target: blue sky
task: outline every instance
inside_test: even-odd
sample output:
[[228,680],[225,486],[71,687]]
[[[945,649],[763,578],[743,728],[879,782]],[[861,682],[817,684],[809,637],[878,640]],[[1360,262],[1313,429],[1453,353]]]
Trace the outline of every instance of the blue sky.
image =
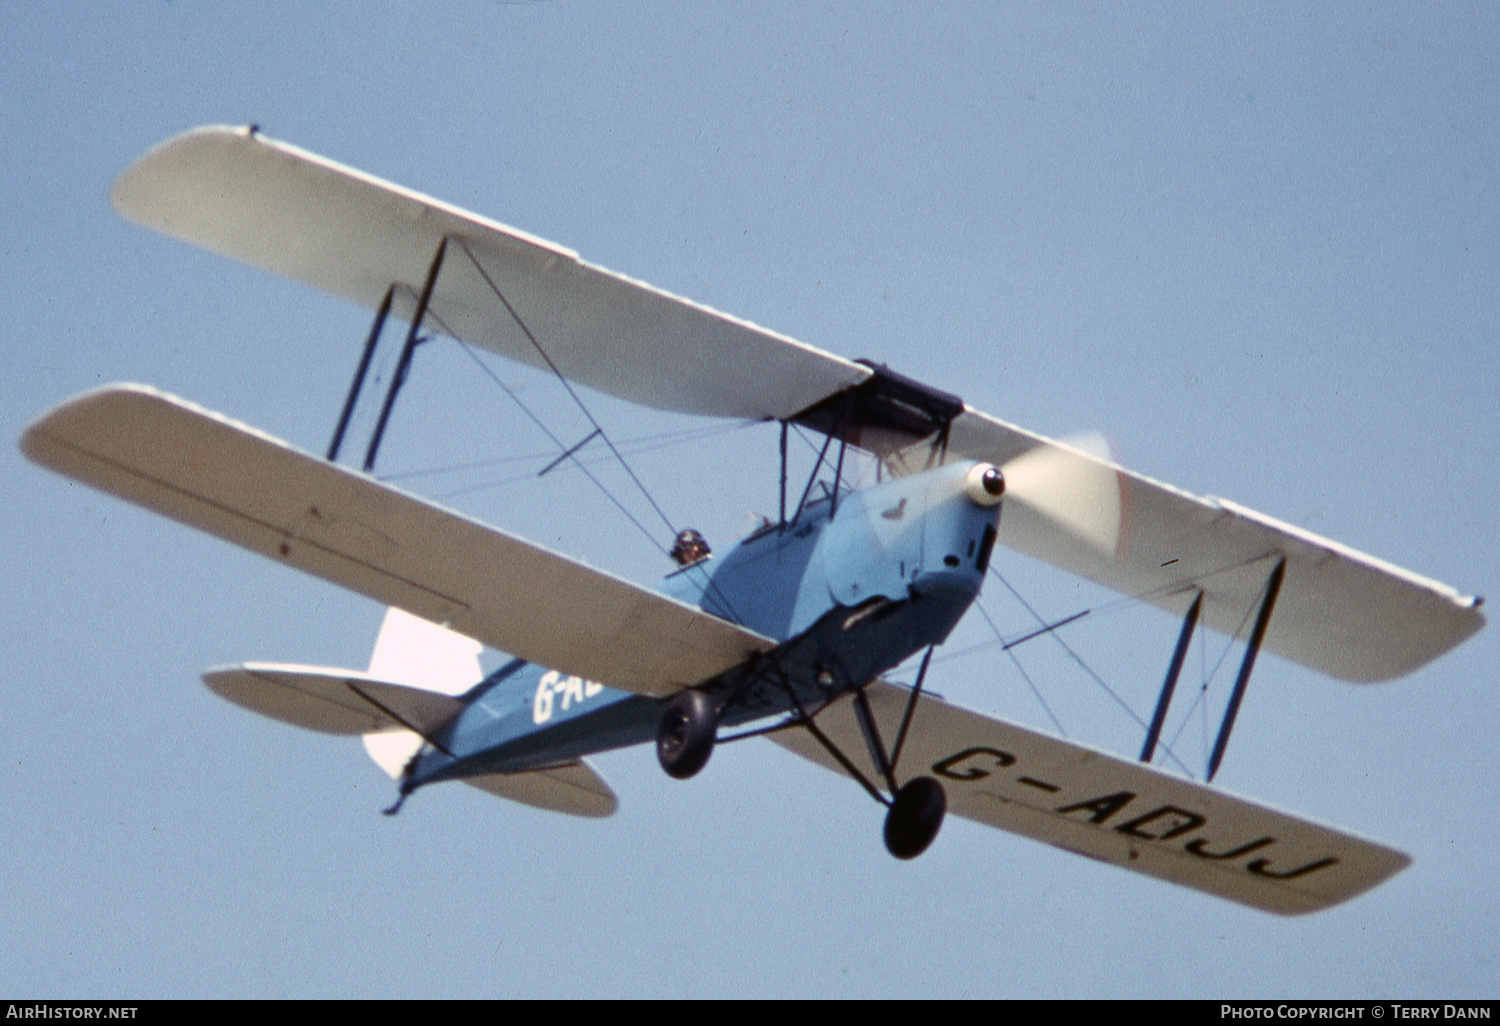
[[[1131,468],[1201,494],[1221,495],[1475,594],[1496,591],[1496,336],[1500,275],[1500,18],[1484,6],[1294,5],[1233,11],[1196,5],[236,4],[9,4],[0,15],[9,54],[0,72],[9,354],[0,393],[9,438],[56,401],[110,380],[145,381],[319,451],[326,445],[369,319],[364,311],[123,223],[106,201],[112,178],[153,143],[198,124],[257,122],[269,134],[560,243],[593,261],[843,355],[880,360],[1007,420],[1055,436],[1102,428]],[[550,816],[454,785],[424,790],[393,820],[378,815],[393,789],[355,744],[297,732],[220,702],[197,682],[204,667],[252,658],[364,667],[382,610],[43,472],[1,449],[6,677],[0,812],[0,992],[60,996],[1494,996],[1500,958],[1494,629],[1400,683],[1357,688],[1263,657],[1217,784],[1409,852],[1413,866],[1372,894],[1314,918],[1276,919],[956,820],[916,863],[897,864],[879,843],[880,810],[854,786],[760,741],[725,747],[693,782],[669,781],[644,748],[599,759],[622,808],[602,824]],[[642,581],[661,575],[660,552],[577,477],[524,481],[550,449],[463,352],[444,342],[424,348],[381,455],[389,475],[521,455],[532,461],[400,480],[475,515]],[[634,458],[662,506],[721,545],[775,498],[775,430],[727,424],[726,430]],[[1159,613],[1129,607],[1081,623],[1075,642],[1132,709],[1149,713],[1177,628]],[[1069,737],[1133,755],[1141,730],[1076,667],[1034,648],[1027,668]],[[963,704],[1049,730],[1052,718],[994,646],[934,666],[934,687]],[[996,566],[1040,608],[1060,616],[1097,602],[1086,588],[999,554]],[[490,365],[570,439],[589,430],[556,385],[519,367]],[[589,395],[590,408],[618,440],[706,426]],[[1226,688],[1221,674],[1195,713],[1169,727],[1183,761],[1198,769]],[[982,600],[1007,631],[1027,621],[1002,587]],[[965,623],[950,651],[987,641],[983,624]]]

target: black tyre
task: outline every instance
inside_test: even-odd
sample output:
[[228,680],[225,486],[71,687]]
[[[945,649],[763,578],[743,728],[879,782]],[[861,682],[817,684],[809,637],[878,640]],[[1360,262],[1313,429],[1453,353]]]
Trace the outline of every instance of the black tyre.
[[717,716],[712,699],[701,691],[683,690],[668,702],[660,724],[657,742],[657,754],[663,769],[674,778],[687,779],[699,772],[708,761],[715,743],[717,727]]
[[885,843],[891,854],[900,859],[911,859],[921,854],[935,838],[942,824],[946,809],[946,796],[941,784],[932,778],[923,776],[912,779],[898,791],[887,815],[884,830]]

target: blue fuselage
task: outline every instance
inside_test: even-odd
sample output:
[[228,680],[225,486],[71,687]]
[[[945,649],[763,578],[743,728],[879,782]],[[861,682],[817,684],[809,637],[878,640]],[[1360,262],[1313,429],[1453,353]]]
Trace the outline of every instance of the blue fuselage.
[[[863,489],[807,505],[789,524],[769,524],[719,558],[704,560],[668,576],[660,590],[778,641],[780,646],[753,668],[739,667],[697,685],[720,700],[720,724],[730,726],[787,712],[799,704],[811,711],[852,688],[862,686],[925,647],[942,642],[978,594],[994,539],[1000,508],[974,501],[964,487],[972,463],[959,463]],[[662,714],[662,700],[623,692],[515,659],[471,691],[466,709],[435,741],[410,768],[409,786],[480,774],[524,771],[655,739]]]

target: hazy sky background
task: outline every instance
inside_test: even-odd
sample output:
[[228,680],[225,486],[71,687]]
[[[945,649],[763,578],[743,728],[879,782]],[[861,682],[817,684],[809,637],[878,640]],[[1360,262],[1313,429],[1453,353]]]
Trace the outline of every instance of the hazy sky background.
[[[271,135],[560,243],[590,260],[848,357],[873,357],[1008,420],[1051,435],[1105,429],[1129,467],[1201,494],[1222,495],[1464,590],[1497,591],[1497,301],[1500,297],[1500,16],[1489,5],[1228,5],[55,3],[0,8],[0,194],[6,196],[4,436],[82,389],[124,379],[160,386],[313,450],[325,448],[370,319],[367,312],[124,223],[107,205],[112,179],[151,145],[197,124],[257,122]],[[1217,784],[1410,852],[1415,864],[1376,892],[1314,917],[1275,918],[952,818],[923,858],[897,864],[880,844],[881,810],[856,787],[760,740],[724,747],[693,782],[669,781],[647,748],[598,759],[622,806],[602,823],[545,814],[454,784],[421,791],[394,820],[378,814],[395,790],[355,743],[299,732],[225,704],[197,682],[203,668],[254,658],[364,668],[381,609],[28,465],[12,444],[0,448],[4,650],[0,834],[0,993],[18,996],[1209,996],[1494,997],[1500,975],[1497,635],[1494,629],[1397,684],[1355,687],[1262,657]],[[446,341],[424,346],[387,438],[382,474],[526,457],[399,483],[613,571],[651,582],[667,568],[658,550],[576,474],[531,475],[556,453],[461,349]],[[635,468],[671,516],[726,546],[751,508],[775,511],[775,428],[667,418],[590,395],[589,407],[619,441],[686,429],[729,429],[635,457]],[[1170,617],[1130,606],[1081,622],[1072,640],[1126,703],[1147,717],[1177,632]],[[1018,653],[1068,737],[1134,756],[1141,729],[1079,669],[1033,643]],[[994,645],[936,664],[931,684],[952,700],[1047,730],[1052,718]],[[1234,652],[1201,703],[1179,697],[1173,750],[1199,775],[1233,672]],[[1096,604],[1098,595],[1001,551],[995,566],[1047,616]],[[588,433],[578,412],[545,376],[490,360],[565,439]],[[981,601],[1008,634],[1030,620],[994,581]],[[973,617],[948,654],[992,638]],[[1193,660],[1211,666],[1226,645],[1213,637]]]

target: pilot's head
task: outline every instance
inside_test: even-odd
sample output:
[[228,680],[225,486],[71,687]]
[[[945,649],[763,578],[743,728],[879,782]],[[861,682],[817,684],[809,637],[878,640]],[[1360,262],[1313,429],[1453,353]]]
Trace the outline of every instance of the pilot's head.
[[702,535],[696,530],[689,528],[677,533],[670,555],[679,566],[687,567],[710,556],[710,549]]

